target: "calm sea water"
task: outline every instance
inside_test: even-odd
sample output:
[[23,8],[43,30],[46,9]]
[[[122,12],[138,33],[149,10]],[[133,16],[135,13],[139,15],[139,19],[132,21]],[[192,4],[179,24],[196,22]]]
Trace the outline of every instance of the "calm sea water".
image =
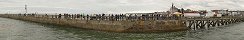
[[192,30],[190,31],[172,32],[160,33],[118,33],[108,32],[98,31],[88,30],[84,30],[77,28],[72,28],[59,26],[43,24],[36,23],[24,21],[17,20],[5,18],[0,18],[0,40],[244,40],[244,23],[239,23],[223,26],[218,27],[209,29],[204,29],[193,31]]

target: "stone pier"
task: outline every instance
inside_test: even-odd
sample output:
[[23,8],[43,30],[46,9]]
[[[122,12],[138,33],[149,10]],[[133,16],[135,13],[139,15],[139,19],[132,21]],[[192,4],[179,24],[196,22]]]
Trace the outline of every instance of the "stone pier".
[[18,14],[14,15],[11,15],[1,14],[0,17],[10,18],[13,19],[29,21],[40,23],[44,23],[48,24],[59,25],[70,27],[75,27],[83,29],[87,29],[94,30],[102,31],[119,32],[167,32],[180,31],[187,30],[187,28],[185,24],[184,24],[182,20],[124,20],[118,21],[102,20],[85,20],[69,19],[63,19],[57,18],[41,17],[25,16],[15,16]]

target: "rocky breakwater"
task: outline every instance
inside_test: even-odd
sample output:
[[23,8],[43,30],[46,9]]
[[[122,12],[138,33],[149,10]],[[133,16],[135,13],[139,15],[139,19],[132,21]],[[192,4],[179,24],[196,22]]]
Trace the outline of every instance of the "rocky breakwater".
[[182,22],[184,21],[178,20],[124,20],[118,21],[102,20],[84,20],[68,19],[52,18],[44,17],[40,17],[24,16],[18,16],[4,15],[0,15],[0,17],[10,18],[14,19],[23,20],[35,22],[42,23],[52,24],[59,25],[64,25],[68,27],[74,27],[86,29],[97,30],[103,31],[118,32],[169,32],[178,31],[182,31],[187,29],[186,25]]

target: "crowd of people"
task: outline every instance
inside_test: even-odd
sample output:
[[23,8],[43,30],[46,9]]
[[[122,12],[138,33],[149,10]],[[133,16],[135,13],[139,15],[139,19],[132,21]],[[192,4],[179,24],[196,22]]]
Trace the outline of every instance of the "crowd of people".
[[[145,14],[147,15],[143,14],[145,15],[130,14],[97,14],[89,15],[75,14],[63,14],[51,15],[45,14],[41,16],[53,18],[59,18],[70,19],[74,19],[89,20],[163,20],[172,19],[170,20],[174,19],[178,19],[179,18],[175,16],[171,16],[160,14]],[[37,16],[40,14],[20,14],[18,15],[27,16]]]

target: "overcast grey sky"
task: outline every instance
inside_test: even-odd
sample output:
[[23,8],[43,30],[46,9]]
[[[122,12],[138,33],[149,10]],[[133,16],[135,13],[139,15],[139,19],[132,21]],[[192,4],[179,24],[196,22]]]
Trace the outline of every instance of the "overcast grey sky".
[[137,12],[147,12],[164,11],[169,10],[169,8],[173,2],[176,6],[180,8],[185,8],[199,10],[205,9],[203,10],[218,9],[224,9],[239,10],[243,10],[244,6],[244,0],[0,0],[0,12],[3,13],[8,13],[6,12],[15,13],[23,13],[24,11],[24,5],[27,4],[29,12],[48,13],[88,13],[86,14],[95,13],[120,13]]

